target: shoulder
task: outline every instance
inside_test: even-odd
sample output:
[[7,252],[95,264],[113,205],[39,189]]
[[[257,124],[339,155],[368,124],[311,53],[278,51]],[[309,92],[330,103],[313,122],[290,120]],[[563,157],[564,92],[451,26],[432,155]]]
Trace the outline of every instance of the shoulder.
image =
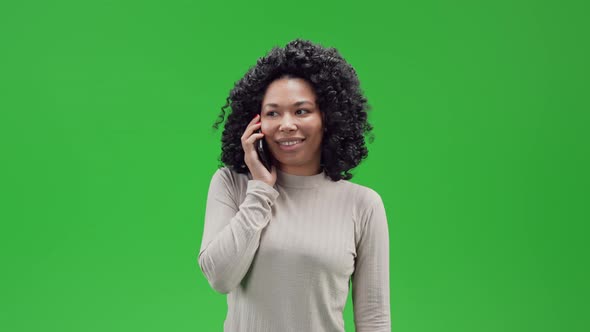
[[374,210],[383,208],[383,202],[380,194],[375,190],[367,186],[351,182],[347,180],[341,180],[334,183],[335,190],[345,193],[344,196],[337,195],[341,197],[345,197],[346,203],[345,205],[350,207],[352,210],[352,215],[356,221],[362,224],[367,217]]
[[251,175],[248,173],[239,173],[235,171],[228,167],[224,166],[216,170],[213,175],[211,182],[214,183],[226,186],[233,189],[237,189],[245,187],[250,179]]
[[375,190],[367,186],[362,185],[350,182],[346,180],[341,180],[341,188],[350,192],[352,201],[350,205],[355,227],[355,245],[358,247],[361,243],[363,238],[367,236],[366,234],[374,234],[374,232],[380,232],[387,228],[387,220],[385,216],[383,201],[380,194]]
[[215,177],[223,179],[229,181],[248,181],[251,177],[250,173],[239,173],[236,171],[228,167],[224,166],[224,167],[219,168],[214,172],[213,176],[215,179]]
[[382,200],[380,194],[376,191],[370,187],[348,181],[349,180],[341,180],[337,182],[340,188],[340,189],[346,191],[350,192],[353,196],[354,201],[356,202],[359,208],[365,208],[370,207],[376,204],[382,204]]

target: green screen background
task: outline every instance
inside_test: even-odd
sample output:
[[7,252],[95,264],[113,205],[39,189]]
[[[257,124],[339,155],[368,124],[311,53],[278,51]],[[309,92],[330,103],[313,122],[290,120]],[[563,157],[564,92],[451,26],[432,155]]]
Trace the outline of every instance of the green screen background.
[[[211,289],[197,266],[207,189],[219,157],[221,132],[210,129],[234,83],[267,51],[298,37],[336,48],[356,69],[372,109],[369,118],[376,130],[369,157],[354,172],[352,181],[375,189],[385,202],[390,228],[392,331],[589,331],[588,188],[588,6],[582,1],[527,1],[269,2],[125,1],[55,1],[2,2],[0,6],[0,67],[1,221],[0,326],[6,331],[222,331],[227,299]],[[346,331],[354,331],[350,298],[345,313]]]

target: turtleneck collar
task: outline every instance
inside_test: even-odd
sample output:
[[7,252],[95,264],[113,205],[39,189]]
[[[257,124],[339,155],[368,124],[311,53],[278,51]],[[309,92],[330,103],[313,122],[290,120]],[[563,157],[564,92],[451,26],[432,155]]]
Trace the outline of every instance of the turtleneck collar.
[[276,183],[282,187],[299,188],[314,188],[331,181],[331,180],[322,169],[322,172],[317,174],[308,176],[300,175],[295,175],[286,173],[277,168],[276,167],[277,174],[277,178]]

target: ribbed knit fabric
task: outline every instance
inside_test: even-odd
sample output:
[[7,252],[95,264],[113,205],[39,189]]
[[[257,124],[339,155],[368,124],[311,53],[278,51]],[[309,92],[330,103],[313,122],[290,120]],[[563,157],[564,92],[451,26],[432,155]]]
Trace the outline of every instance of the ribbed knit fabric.
[[277,170],[277,180],[274,187],[258,180],[253,180],[250,174],[241,174],[224,167],[215,172],[210,183],[206,208],[204,231],[198,261],[201,269],[212,287],[219,292],[227,295],[228,310],[224,326],[224,332],[345,332],[342,312],[346,302],[351,280],[355,327],[357,332],[390,332],[389,261],[389,239],[386,213],[380,196],[372,189],[344,180],[334,182],[323,173],[310,176],[297,176]]

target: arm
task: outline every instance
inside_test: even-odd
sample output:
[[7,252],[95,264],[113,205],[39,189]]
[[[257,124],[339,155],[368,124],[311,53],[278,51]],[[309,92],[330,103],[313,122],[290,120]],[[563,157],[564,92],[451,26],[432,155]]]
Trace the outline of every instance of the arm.
[[381,198],[377,195],[364,214],[362,220],[363,226],[357,246],[357,255],[355,265],[355,270],[352,276],[352,293],[355,327],[357,332],[391,332],[389,275],[389,240],[387,220],[385,210]]
[[231,181],[227,175],[226,171],[219,170],[214,174],[210,184],[207,200],[204,231],[198,261],[200,267],[213,289],[225,295],[237,287],[247,272],[259,245],[260,233],[271,219],[271,207],[279,194],[275,189],[262,181],[256,180],[248,180],[246,196],[238,208],[231,194]]

